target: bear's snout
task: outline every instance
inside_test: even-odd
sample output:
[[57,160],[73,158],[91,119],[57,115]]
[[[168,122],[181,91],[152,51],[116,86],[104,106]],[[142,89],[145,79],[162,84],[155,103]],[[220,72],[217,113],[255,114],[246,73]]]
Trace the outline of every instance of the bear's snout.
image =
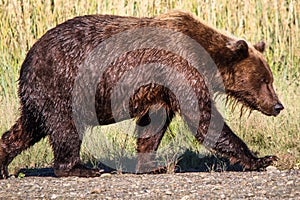
[[280,111],[284,109],[284,106],[279,102],[277,102],[274,107],[274,114],[272,115],[277,116],[280,112]]

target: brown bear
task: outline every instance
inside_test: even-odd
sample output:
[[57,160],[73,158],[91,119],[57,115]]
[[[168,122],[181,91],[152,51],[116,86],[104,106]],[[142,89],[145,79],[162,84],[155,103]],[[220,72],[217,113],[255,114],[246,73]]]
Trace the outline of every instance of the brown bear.
[[[253,46],[244,40],[229,36],[201,22],[190,14],[184,12],[176,11],[158,17],[146,18],[125,17],[112,15],[93,15],[77,17],[61,24],[50,30],[36,42],[29,51],[21,68],[19,82],[19,93],[21,108],[21,116],[9,131],[5,132],[0,141],[0,156],[1,178],[8,178],[8,172],[7,167],[14,157],[43,138],[49,135],[54,154],[54,171],[57,176],[77,176],[90,177],[99,175],[98,169],[88,169],[80,162],[80,148],[82,140],[81,132],[88,126],[104,125],[130,118],[136,119],[138,137],[137,142],[138,161],[136,170],[141,172],[150,165],[145,164],[153,159],[152,153],[156,151],[165,132],[176,113],[180,114],[199,142],[207,146],[213,150],[230,158],[233,163],[239,162],[247,170],[257,170],[268,166],[278,157],[274,156],[267,156],[260,158],[253,154],[242,140],[233,133],[219,112],[213,112],[215,105],[203,75],[193,68],[192,64],[182,56],[164,49],[146,47],[133,49],[120,55],[116,55],[116,59],[108,62],[108,66],[94,82],[89,82],[89,78],[77,85],[77,79],[80,74],[80,68],[93,51],[99,54],[104,53],[106,46],[99,52],[94,50],[110,38],[117,34],[143,28],[158,28],[180,34],[190,38],[202,47],[208,54],[217,68],[224,85],[224,92],[251,110],[257,110],[267,115],[277,116],[283,108],[273,88],[273,77],[270,69],[262,53],[266,47],[263,41]],[[126,82],[128,87],[134,88],[134,93],[129,95],[128,102],[116,103],[118,121],[114,118],[112,99],[113,88],[129,71],[146,64],[150,65],[142,76],[137,75]],[[188,97],[190,93],[186,93],[185,100],[192,108],[195,104],[197,112],[184,112],[176,93],[171,89],[162,84],[148,82],[144,84],[138,80],[148,80],[151,73],[169,80],[174,81],[175,87],[184,92],[190,88],[197,100]],[[217,118],[222,125],[217,137],[206,137],[212,117]],[[185,52],[189,47],[176,35],[170,35],[170,40],[161,43],[166,46],[176,44]],[[84,89],[92,84],[96,88],[91,101],[87,100],[89,89]],[[167,65],[172,73],[167,70],[161,70],[155,64],[163,66]],[[116,40],[115,49],[121,49],[122,45]],[[99,75],[93,67],[88,73]],[[96,59],[96,63],[106,62],[105,56],[103,60]],[[198,117],[197,124],[191,122]],[[199,52],[200,59],[206,60]],[[83,108],[74,109],[75,105]],[[151,42],[152,38],[146,38],[146,40]],[[180,71],[181,77],[175,74]],[[126,115],[119,114],[125,112],[130,114]],[[127,43],[135,43],[134,39]],[[159,37],[154,34],[153,39]],[[144,35],[139,35],[142,40]],[[182,78],[186,79],[185,85]],[[192,54],[186,56],[196,56]]]

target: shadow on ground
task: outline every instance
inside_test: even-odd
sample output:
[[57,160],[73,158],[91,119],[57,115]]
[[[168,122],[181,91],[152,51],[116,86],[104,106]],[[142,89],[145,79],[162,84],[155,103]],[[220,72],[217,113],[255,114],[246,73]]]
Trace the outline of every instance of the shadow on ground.
[[210,155],[208,156],[195,153],[194,151],[186,150],[185,152],[180,158],[177,164],[176,171],[177,172],[209,172],[216,171],[214,172],[233,171],[243,171],[243,169],[241,165],[237,164],[231,165],[229,159],[216,155]]
[[[243,168],[239,164],[231,165],[228,159],[226,158],[214,155],[205,156],[201,155],[187,149],[186,151],[180,158],[176,166],[175,171],[176,173],[195,172],[210,172],[215,171],[213,172],[234,171],[243,171]],[[28,176],[49,177],[55,177],[53,168],[37,168],[25,169],[26,168],[18,170],[17,176],[23,176],[30,177]],[[99,169],[104,169],[104,172],[110,173],[110,172],[116,171],[105,165],[101,163],[98,165]],[[91,163],[87,163],[87,166],[92,166]]]

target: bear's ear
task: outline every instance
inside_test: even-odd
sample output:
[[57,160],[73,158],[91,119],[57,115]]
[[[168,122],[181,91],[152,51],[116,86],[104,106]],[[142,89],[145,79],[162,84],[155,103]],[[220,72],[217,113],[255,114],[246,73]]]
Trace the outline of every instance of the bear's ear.
[[258,42],[258,43],[254,45],[254,48],[260,52],[263,53],[265,49],[265,45],[266,46],[264,41],[262,41]]
[[227,47],[234,52],[237,57],[241,59],[248,57],[249,53],[248,52],[248,45],[246,41],[242,40],[240,40],[236,41],[227,43]]

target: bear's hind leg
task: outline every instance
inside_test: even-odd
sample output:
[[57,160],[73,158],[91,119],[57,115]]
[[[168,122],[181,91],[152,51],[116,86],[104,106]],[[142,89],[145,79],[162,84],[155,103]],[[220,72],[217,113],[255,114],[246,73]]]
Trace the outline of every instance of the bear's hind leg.
[[[137,143],[137,147],[138,159],[136,169],[136,173],[158,173],[162,171],[165,171],[164,167],[158,166],[155,160],[156,152],[163,136],[167,129],[174,115],[173,111],[166,112],[166,117],[161,116],[162,112],[165,112],[163,107],[159,110],[149,115],[149,113],[146,114],[139,119],[138,118],[137,124],[136,131],[138,135]],[[162,120],[165,119],[165,122]]]
[[[31,146],[42,139],[42,138],[46,136],[46,134],[41,131],[35,130],[34,126],[35,127],[31,122],[30,124],[31,128],[27,128],[27,131],[23,123],[22,118],[21,116],[17,121],[11,128],[11,129],[3,134],[1,139],[0,140],[0,167],[1,169],[0,178],[8,178],[8,166],[13,159],[20,153],[24,150]],[[29,129],[33,129],[34,130],[29,130]]]
[[[91,169],[86,167],[81,163],[80,156],[80,148],[82,141],[82,136],[78,133],[74,124],[71,120],[67,120],[69,121],[59,122],[64,126],[57,126],[51,134],[50,132],[50,139],[51,143],[54,153],[54,172],[56,176],[61,177],[71,176],[84,177],[93,177],[101,175],[99,169]],[[64,118],[67,119],[69,118]]]

